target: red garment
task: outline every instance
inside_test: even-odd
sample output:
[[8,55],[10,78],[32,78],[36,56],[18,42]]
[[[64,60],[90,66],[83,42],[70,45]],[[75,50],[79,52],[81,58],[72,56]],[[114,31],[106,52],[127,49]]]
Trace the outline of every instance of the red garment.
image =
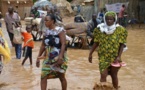
[[34,41],[32,40],[27,43],[28,40],[33,39],[32,34],[27,32],[22,32],[22,34],[24,38],[24,43],[23,47],[28,46],[34,48]]
[[118,15],[119,18],[123,18],[125,10],[125,8],[123,6],[120,10],[119,14]]

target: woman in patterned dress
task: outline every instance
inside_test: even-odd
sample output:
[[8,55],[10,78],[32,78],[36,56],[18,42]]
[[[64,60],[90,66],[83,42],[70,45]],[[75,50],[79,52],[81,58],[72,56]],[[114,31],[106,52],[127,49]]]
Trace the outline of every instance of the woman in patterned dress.
[[[66,56],[66,41],[65,32],[63,28],[61,27],[56,26],[56,19],[54,15],[50,14],[48,14],[45,18],[45,24],[48,29],[46,30],[39,53],[36,63],[36,66],[39,67],[40,63],[40,58],[43,53],[44,52],[45,52],[45,56],[46,56],[44,60],[42,65],[41,78],[41,90],[46,90],[47,88],[47,79],[55,78],[59,78],[62,86],[62,90],[67,90],[67,82],[65,76],[65,72],[67,68],[67,62],[68,60]],[[57,56],[57,60],[56,58]]]
[[92,63],[92,55],[96,48],[99,47],[98,50],[99,62],[100,76],[101,74],[100,81],[101,82],[106,82],[107,75],[110,75],[112,79],[112,83],[114,87],[114,88],[118,89],[118,79],[117,75],[120,68],[121,67],[115,67],[110,64],[113,63],[121,63],[121,55],[123,51],[123,49],[125,45],[127,37],[127,30],[121,26],[117,24],[116,25],[117,20],[117,16],[115,12],[109,11],[108,13],[107,11],[104,17],[104,23],[98,25],[96,29],[95,28],[93,35],[94,33],[94,42],[93,46],[90,51],[89,56],[88,58],[90,63]]

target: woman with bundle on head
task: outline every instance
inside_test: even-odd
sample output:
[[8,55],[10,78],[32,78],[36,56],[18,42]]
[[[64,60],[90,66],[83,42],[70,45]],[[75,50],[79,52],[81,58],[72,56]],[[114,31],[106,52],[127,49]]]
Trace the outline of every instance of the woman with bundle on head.
[[[59,78],[61,82],[62,90],[67,90],[67,82],[65,76],[65,72],[67,68],[67,62],[68,60],[66,56],[66,38],[65,31],[62,27],[56,26],[56,19],[54,15],[52,14],[48,14],[45,18],[45,24],[47,28],[47,31],[46,29],[45,33],[41,46],[38,57],[36,62],[36,66],[39,67],[40,65],[40,60],[38,60],[44,58],[43,64],[42,64],[41,81],[41,90],[46,90],[47,88],[47,79],[55,78]],[[45,54],[43,57],[42,55],[44,51],[45,53]]]
[[118,72],[121,66],[125,66],[125,62],[124,64],[121,60],[121,57],[123,50],[124,49],[127,37],[127,30],[121,26],[117,24],[116,25],[117,20],[117,16],[115,12],[109,11],[108,13],[107,11],[104,17],[104,23],[98,25],[96,29],[95,29],[93,33],[94,37],[94,42],[93,46],[90,51],[89,56],[88,58],[90,63],[92,63],[92,55],[96,48],[99,47],[98,50],[99,62],[100,76],[101,74],[100,82],[106,82],[107,75],[110,75],[112,79],[112,83],[115,89],[118,89]]

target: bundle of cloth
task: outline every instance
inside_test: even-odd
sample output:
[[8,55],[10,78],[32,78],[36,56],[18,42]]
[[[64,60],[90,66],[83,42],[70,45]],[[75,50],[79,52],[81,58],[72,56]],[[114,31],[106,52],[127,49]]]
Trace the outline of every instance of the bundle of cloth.
[[1,73],[3,65],[3,62],[6,63],[10,61],[11,59],[10,50],[8,44],[4,38],[4,37],[1,27],[0,30],[0,73]]

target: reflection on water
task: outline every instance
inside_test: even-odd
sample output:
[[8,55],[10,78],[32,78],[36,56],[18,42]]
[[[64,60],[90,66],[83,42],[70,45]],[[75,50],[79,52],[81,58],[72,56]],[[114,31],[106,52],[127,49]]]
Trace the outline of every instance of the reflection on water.
[[[144,70],[145,62],[145,39],[144,34],[145,36],[145,30],[130,30],[132,29],[128,30],[129,33],[127,45],[129,49],[124,54],[123,52],[122,60],[126,62],[128,67],[124,67],[120,70],[119,75],[119,85],[121,86],[120,90],[144,90],[145,88],[144,84],[145,82],[145,68]],[[29,66],[29,60],[27,60],[24,66],[21,66],[21,64],[22,60],[14,59],[15,55],[14,53],[12,54],[13,60],[9,63],[5,65],[2,73],[0,76],[0,90],[40,90],[40,77],[41,69],[35,67],[35,62],[38,51],[40,47],[40,42],[36,42],[36,46],[33,51],[33,66]],[[93,86],[94,86],[94,82],[99,82],[99,77],[98,58],[97,53],[96,51],[93,55],[93,62],[92,64],[88,63],[87,58],[89,51],[90,50],[73,49],[69,48],[68,51],[69,60],[68,65],[69,66],[67,71],[66,76],[68,83],[68,90],[92,90]],[[50,79],[52,80],[48,80],[48,90],[61,90],[61,86],[59,80],[57,79]],[[109,76],[107,81],[111,82],[111,80]],[[14,50],[11,51],[14,52]]]

